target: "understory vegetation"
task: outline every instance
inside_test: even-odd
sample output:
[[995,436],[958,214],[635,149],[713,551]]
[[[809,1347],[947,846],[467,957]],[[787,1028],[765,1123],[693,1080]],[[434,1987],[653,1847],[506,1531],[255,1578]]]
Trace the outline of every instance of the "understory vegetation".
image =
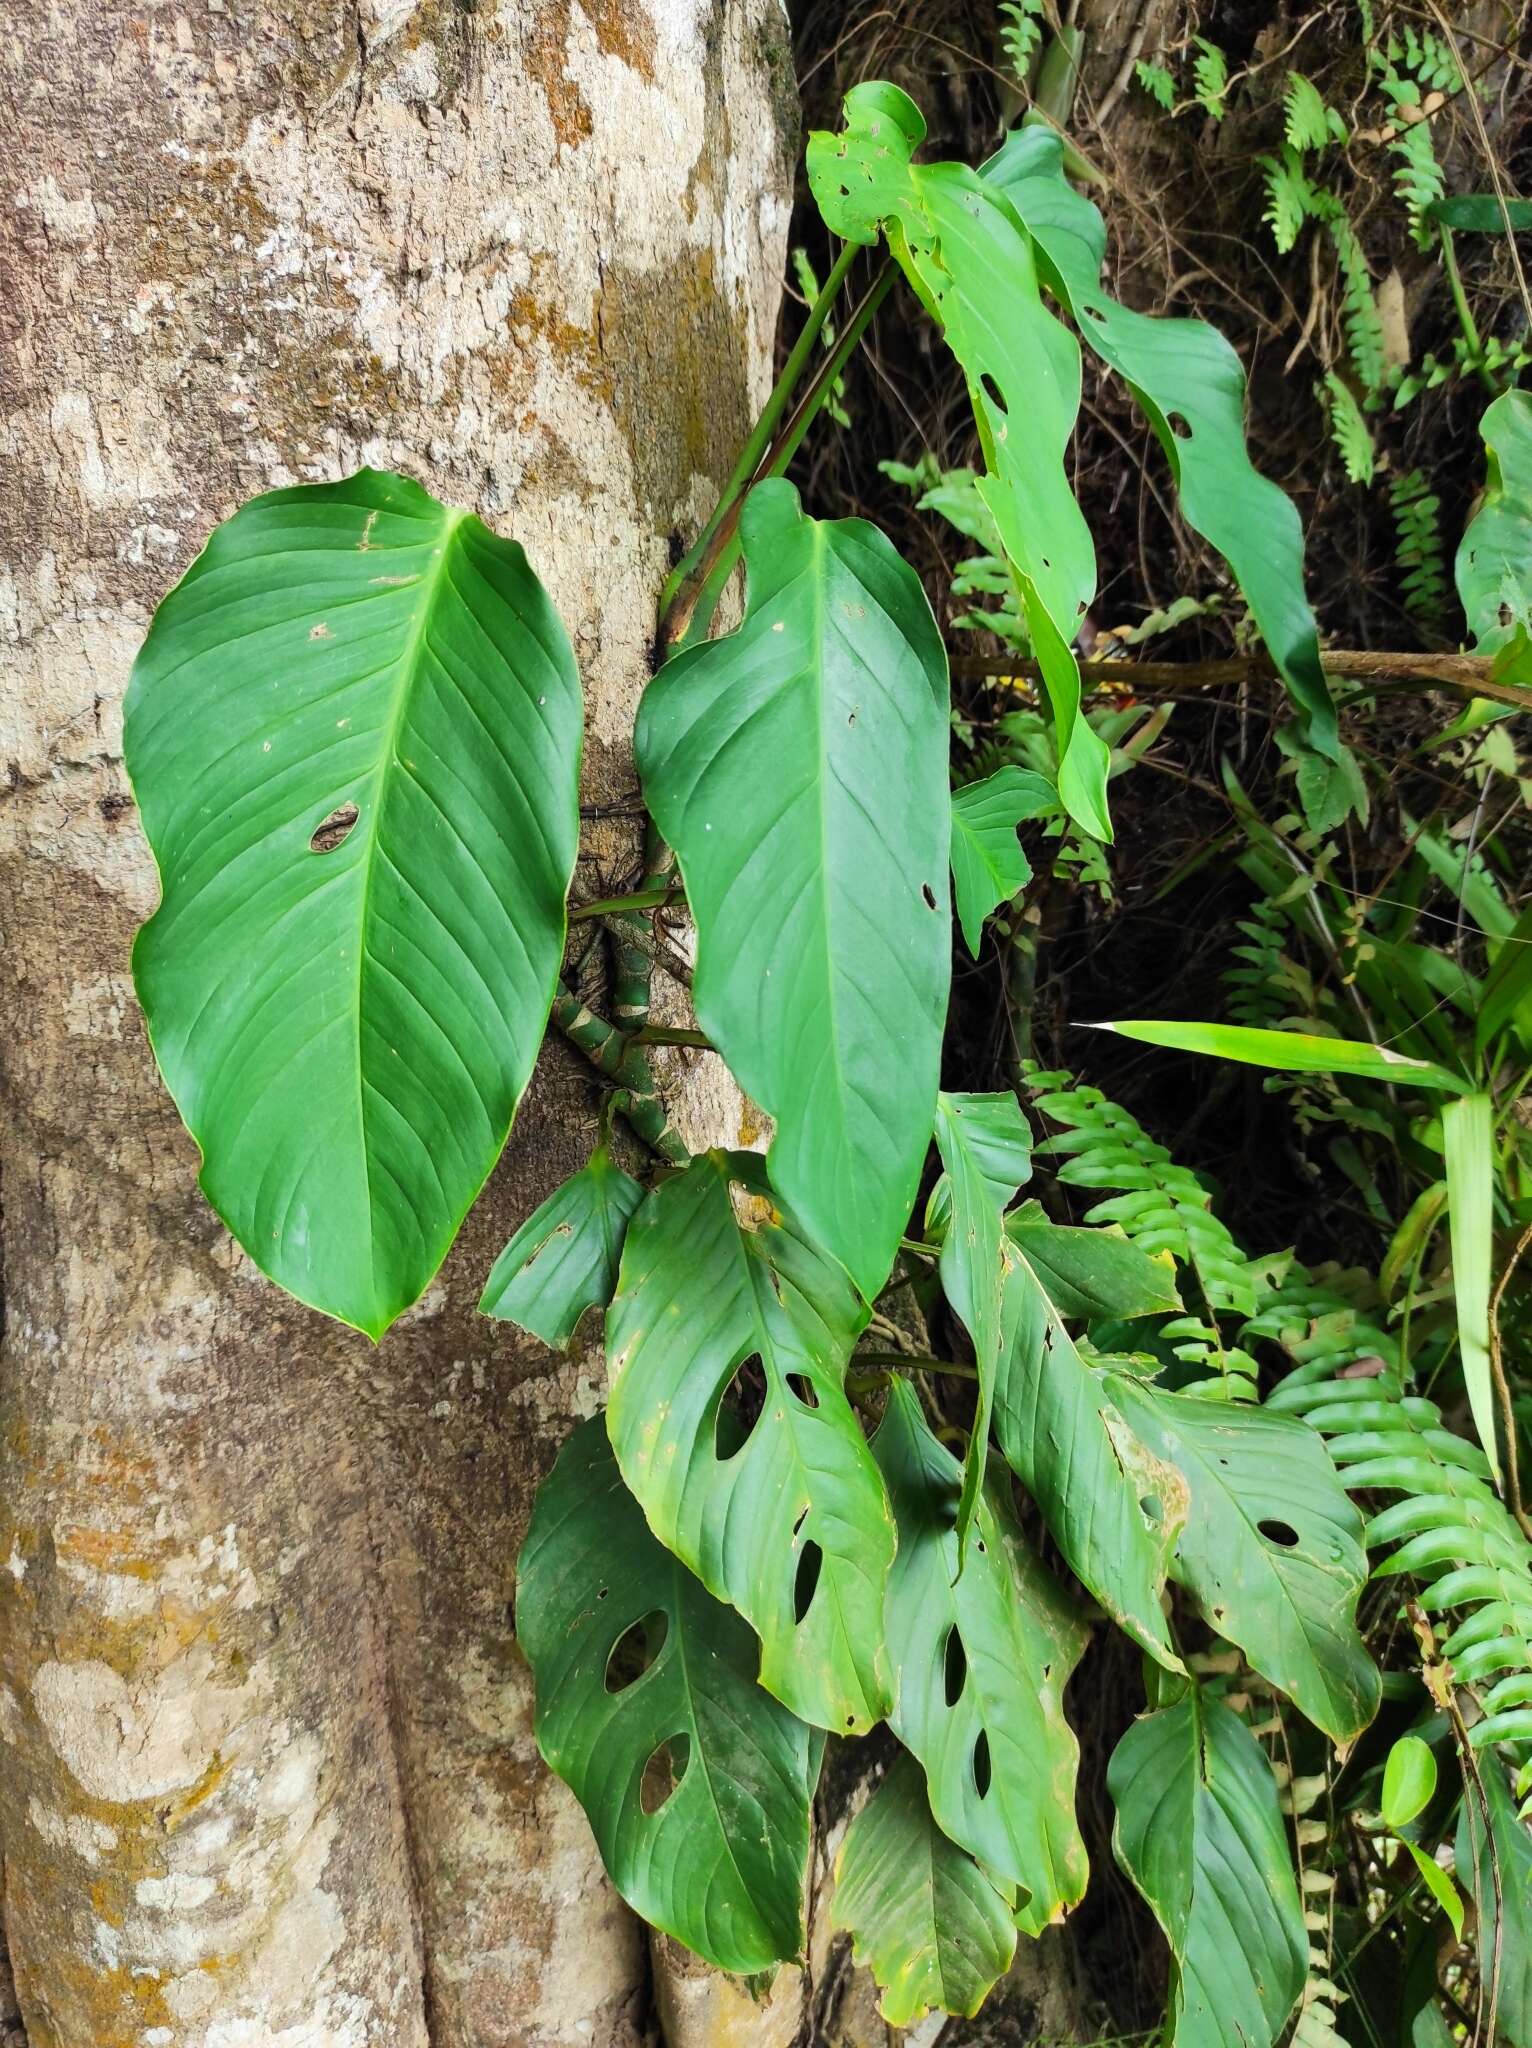
[[[134,964],[161,1071],[203,1153],[203,1188],[256,1265],[301,1300],[377,1338],[421,1296],[495,1161],[550,1022],[603,1083],[590,1161],[526,1220],[486,1279],[483,1309],[548,1346],[605,1349],[605,1410],[570,1427],[517,1561],[515,1632],[536,1678],[538,1746],[584,1806],[614,1885],[637,1911],[719,1967],[757,1979],[803,1958],[811,1839],[835,1833],[832,1915],[895,2025],[978,2010],[1022,1943],[1069,1919],[1104,2034],[1219,2048],[1532,2040],[1532,947],[1532,759],[1532,442],[1528,60],[1512,10],[1177,8],[1094,87],[1084,29],[1046,0],[915,9],[799,10],[808,133],[779,380],[710,521],[678,547],[633,743],[648,835],[608,897],[566,904],[580,837],[581,682],[567,634],[521,548],[403,478],[372,473],[259,498],[228,521],[157,614],[128,701],[126,753],[164,889]],[[688,1153],[656,1080],[655,1045],[722,1062],[770,1123],[770,1150]],[[690,997],[686,1026],[650,1015],[656,976]]]

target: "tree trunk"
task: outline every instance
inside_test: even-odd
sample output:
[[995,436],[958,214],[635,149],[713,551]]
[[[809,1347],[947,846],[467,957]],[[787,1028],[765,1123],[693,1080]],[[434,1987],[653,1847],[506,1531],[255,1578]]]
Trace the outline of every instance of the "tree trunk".
[[[574,1055],[547,1054],[491,1192],[425,1303],[378,1349],[279,1296],[242,1258],[195,1189],[196,1155],[154,1073],[129,981],[129,943],[156,890],[120,763],[120,697],[151,606],[238,501],[267,486],[393,464],[523,540],[570,625],[587,684],[588,803],[632,807],[628,739],[674,530],[693,531],[765,390],[783,259],[796,118],[780,0],[206,0],[47,0],[10,23],[5,561],[4,614],[13,659],[0,724],[0,892],[5,1292],[0,1820],[5,1932],[31,2047],[556,2048],[647,2039],[654,1999],[644,1934],[606,1883],[580,1810],[537,1760],[507,1603],[532,1492],[572,1418],[598,1402],[600,1356],[562,1360],[473,1314],[489,1263],[511,1229],[590,1148],[594,1097]],[[596,894],[628,878],[633,821],[593,824],[579,887]],[[697,1139],[738,1138],[716,1079],[690,1094]]]

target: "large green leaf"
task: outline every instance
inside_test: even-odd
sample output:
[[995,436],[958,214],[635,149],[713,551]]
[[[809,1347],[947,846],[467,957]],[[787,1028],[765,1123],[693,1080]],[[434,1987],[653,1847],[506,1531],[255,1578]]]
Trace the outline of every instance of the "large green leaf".
[[1125,1020],[1095,1027],[1147,1044],[1293,1072],[1317,1072],[1351,1078],[1380,1080],[1435,1090],[1464,1092],[1468,1085],[1462,1078],[1431,1062],[1414,1059],[1379,1044],[1283,1030],[1180,1020]]
[[966,1567],[959,1576],[955,1518],[962,1477],[958,1462],[928,1429],[911,1386],[896,1379],[872,1449],[887,1483],[898,1529],[898,1549],[888,1590],[887,1626],[899,1688],[889,1724],[925,1768],[932,1810],[941,1828],[999,1879],[1023,1889],[1020,1924],[1034,1934],[1084,1894],[1088,1864],[1073,1812],[1078,1747],[1063,1710],[1063,1688],[1083,1649],[1086,1632],[1056,1583],[1027,1551],[998,1488],[980,1498]]
[[1321,665],[1316,624],[1303,584],[1303,533],[1297,509],[1280,487],[1254,469],[1247,452],[1244,427],[1245,375],[1238,356],[1223,335],[1199,319],[1154,318],[1124,307],[1101,288],[1107,234],[1098,209],[1064,179],[1062,138],[1040,123],[1015,130],[985,169],[985,177],[1005,193],[1039,246],[1043,279],[1069,309],[1087,343],[1132,388],[1171,464],[1183,516],[1227,559],[1306,726],[1309,743],[1331,759],[1340,753],[1335,711]]
[[1374,1716],[1380,1695],[1379,1673],[1355,1628],[1356,1603],[1368,1576],[1362,1519],[1338,1478],[1321,1438],[1307,1424],[1262,1409],[1168,1393],[1123,1376],[1112,1379],[1114,1395],[1137,1438],[1181,1473],[1190,1491],[1189,1511],[1171,1563],[1171,1575],[1192,1591],[1213,1628],[1243,1649],[1252,1666],[1289,1695],[1304,1713],[1338,1744],[1350,1744]]
[[1493,234],[1532,232],[1532,200],[1521,198],[1502,198],[1496,193],[1454,195],[1436,200],[1425,207],[1426,214],[1452,230]]
[[1008,1233],[1000,1363],[995,1396],[995,1427],[1005,1457],[1033,1496],[1068,1565],[1124,1629],[1165,1669],[1182,1670],[1160,1606],[1171,1553],[1186,1515],[1187,1487],[1179,1472],[1140,1441],[1120,1409],[1110,1379],[1082,1359],[1034,1266]]
[[1053,1224],[1033,1202],[1009,1214],[1005,1229],[1012,1244],[1022,1253],[1060,1316],[1122,1320],[1179,1311],[1183,1305],[1177,1290],[1174,1265],[1168,1253],[1149,1254],[1112,1229]]
[[558,972],[578,827],[581,686],[566,634],[520,548],[403,479],[367,470],[339,484],[286,489],[255,500],[224,524],[157,612],[127,693],[124,751],[162,882],[162,904],[136,941],[134,970],[160,1069],[203,1155],[202,1188],[255,1263],[298,1298],[376,1337],[425,1290],[502,1148],[541,1039]]
[[1300,1996],[1306,1976],[1308,1942],[1270,1766],[1246,1726],[1232,1711],[1194,1690],[1181,1702],[1135,1721],[1119,1744],[1108,1767],[1108,1787],[1116,1807],[1113,1850],[1166,1933],[1173,1954],[1170,2048],[1272,2048]]
[[1475,1022],[1475,1045],[1481,1053],[1506,1026],[1514,1028],[1525,1047],[1532,1047],[1532,903],[1527,903],[1495,955],[1492,966],[1482,985]]
[[604,1144],[598,1146],[584,1168],[567,1179],[516,1232],[495,1262],[479,1305],[482,1313],[514,1322],[557,1349],[566,1349],[585,1308],[608,1304],[615,1287],[626,1226],[643,1198],[643,1188],[616,1164]]
[[[882,1609],[895,1532],[882,1482],[843,1389],[845,1363],[866,1315],[843,1271],[776,1209],[757,1155],[714,1152],[654,1189],[629,1225],[607,1328],[610,1432],[620,1467],[656,1534],[719,1596],[736,1606],[761,1636],[760,1681],[804,1719],[843,1732],[860,1732],[885,1715],[890,1701]],[[738,1368],[755,1359],[765,1382],[762,1410],[742,1444],[731,1435],[723,1398]],[[753,1198],[754,1222],[740,1220],[730,1182]]]
[[1497,1171],[1494,1102],[1487,1092],[1473,1092],[1446,1104],[1441,1120],[1448,1198],[1448,1217],[1460,1360],[1474,1426],[1497,1484],[1500,1474],[1489,1316],[1492,1279],[1495,1182]]
[[1003,190],[960,163],[917,165],[910,160],[926,129],[918,109],[897,87],[869,81],[846,95],[843,134],[814,133],[807,148],[809,180],[821,213],[833,232],[852,242],[873,243],[886,231],[891,250],[965,371],[987,473],[978,486],[1014,572],[1030,639],[1052,704],[1059,749],[1059,796],[1073,818],[1101,839],[1110,838],[1106,798],[1108,748],[1080,713],[1080,675],[1072,645],[1096,587],[1091,537],[1070,486],[1066,458],[1081,399],[1079,344],[1042,301],[1033,242]]
[[959,1563],[965,1563],[969,1532],[985,1474],[991,1410],[1001,1335],[1001,1313],[1005,1275],[1002,1257],[1003,1213],[1031,1172],[1031,1133],[1014,1094],[942,1094],[937,1098],[936,1141],[947,1175],[951,1212],[939,1255],[943,1290],[973,1340],[978,1378],[978,1398],[965,1467],[957,1520]]
[[1509,664],[1504,671],[1508,679],[1532,682],[1532,438],[1532,393],[1516,390],[1503,393],[1487,407],[1479,428],[1486,447],[1487,473],[1484,495],[1462,538],[1455,564],[1455,580],[1477,653],[1498,655]]
[[971,2018],[1013,1959],[1017,1935],[1010,1900],[966,1851],[952,1842],[934,1822],[919,1769],[907,1755],[901,1755],[849,1828],[837,1859],[831,1923],[852,1936],[854,1960],[872,1970],[882,1992],[879,2011],[891,2027],[909,2027],[933,2010]]
[[1000,903],[1011,900],[1031,877],[1031,867],[1017,837],[1017,825],[1057,807],[1057,793],[1046,777],[1009,762],[987,778],[953,791],[951,863],[957,912],[969,954],[977,959],[985,920]]
[[861,521],[819,522],[803,516],[792,486],[773,480],[749,494],[741,527],[749,581],[746,617],[736,633],[673,658],[650,684],[641,706],[636,745],[647,796],[660,829],[677,851],[698,933],[695,1012],[746,1090],[776,1119],[770,1177],[806,1227],[844,1263],[869,1300],[885,1281],[914,1197],[931,1132],[950,971],[946,659],[920,582],[876,529]]
[[799,1955],[803,1944],[803,1881],[809,1841],[810,1803],[820,1746],[806,1726],[754,1682],[755,1639],[734,1611],[716,1599],[653,1537],[617,1469],[600,1417],[578,1426],[540,1490],[518,1564],[516,1627],[536,1681],[535,1734],[543,1759],[570,1785],[587,1813],[613,1883],[636,1911],[726,1971],[755,1971]]
[[1461,1881],[1471,1889],[1478,1911],[1477,1939],[1486,2039],[1491,2037],[1488,2026],[1490,2001],[1494,2000],[1495,2028],[1517,2048],[1532,2048],[1532,1831],[1518,1813],[1498,1757],[1491,1751],[1480,1754],[1477,1771],[1484,1805],[1471,1785],[1465,1791],[1455,1843],[1455,1865]]

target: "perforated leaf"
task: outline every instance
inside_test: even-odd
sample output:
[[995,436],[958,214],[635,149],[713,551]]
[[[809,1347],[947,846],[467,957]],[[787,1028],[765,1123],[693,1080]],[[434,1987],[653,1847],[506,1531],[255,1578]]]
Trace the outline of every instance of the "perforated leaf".
[[1031,878],[1031,867],[1017,837],[1017,825],[1057,807],[1057,793],[1045,777],[1008,762],[989,777],[953,791],[951,865],[958,916],[969,953],[978,957],[984,921],[999,904],[1011,900]]
[[634,1910],[724,1970],[753,1972],[798,1955],[803,1943],[802,1896],[818,1744],[807,1727],[754,1682],[755,1642],[745,1622],[708,1592],[653,1536],[619,1474],[599,1416],[577,1427],[539,1493],[518,1565],[516,1632],[536,1678],[535,1734],[543,1758],[571,1787],[587,1813],[611,1879]]
[[998,1489],[985,1492],[978,1504],[967,1563],[959,1577],[955,1520],[962,1469],[926,1425],[914,1391],[903,1380],[894,1382],[872,1449],[888,1485],[898,1529],[898,1549],[888,1590],[888,1638],[899,1686],[889,1724],[925,1769],[932,1811],[946,1835],[974,1854],[994,1876],[1023,1889],[1019,1924],[1035,1934],[1083,1894],[1088,1865],[1073,1813],[1078,1747],[1063,1710],[1063,1688],[1084,1647],[1085,1630],[1057,1585],[1027,1550]]
[[296,487],[256,499],[224,524],[157,612],[127,693],[124,751],[162,883],[162,904],[136,941],[134,973],[162,1074],[203,1154],[202,1188],[254,1262],[296,1297],[376,1337],[425,1290],[502,1147],[543,1032],[557,974],[577,838],[582,693],[568,639],[521,549],[403,479],[366,470],[340,484]]
[[600,1145],[582,1170],[570,1177],[529,1217],[504,1248],[492,1270],[479,1305],[484,1314],[514,1322],[557,1349],[566,1349],[585,1308],[609,1303],[615,1287],[622,1244],[629,1220],[643,1198],[643,1188],[613,1161],[605,1145]]
[[777,1120],[768,1164],[773,1182],[815,1238],[842,1261],[870,1300],[887,1277],[930,1140],[950,971],[946,659],[920,582],[876,529],[860,521],[821,522],[803,517],[793,487],[775,480],[751,491],[741,523],[748,582],[746,619],[736,633],[673,658],[651,682],[641,705],[636,748],[651,811],[679,858],[699,936],[694,998],[699,1021],[751,1096]]
[[837,1859],[832,1925],[852,1936],[854,1960],[871,1969],[881,1990],[880,2011],[890,2026],[909,2027],[934,2010],[967,2017],[974,2015],[1014,1956],[1017,1935],[1008,1886],[1004,1894],[968,1853],[952,1842],[934,1822],[919,1767],[902,1754],[849,1828]]
[[1169,2048],[1272,2048],[1304,1987],[1309,1947],[1271,1770],[1247,1726],[1227,1708],[1193,1690],[1187,1699],[1135,1722],[1120,1742],[1108,1766],[1108,1788],[1115,1804],[1114,1852],[1166,1933],[1173,1954]]
[[912,163],[926,126],[917,108],[897,87],[870,81],[845,96],[843,134],[814,133],[807,148],[808,174],[817,204],[831,230],[848,240],[870,244],[886,231],[891,251],[944,334],[967,379],[987,473],[978,486],[1014,572],[1029,635],[1052,705],[1060,755],[1059,796],[1072,817],[1102,840],[1110,837],[1106,799],[1107,747],[1080,714],[1080,674],[1072,646],[1096,586],[1092,541],[1070,486],[1065,461],[1080,402],[1079,344],[1042,302],[1032,240],[1002,189],[965,165]]
[[941,1247],[940,1269],[944,1292],[973,1340],[978,1376],[978,1396],[958,1511],[957,1533],[960,1564],[966,1560],[968,1538],[985,1471],[990,1419],[1001,1334],[1004,1212],[1030,1173],[1031,1135],[1014,1093],[943,1094],[938,1097],[936,1140],[947,1176],[951,1213]]
[[1172,1671],[1182,1670],[1160,1606],[1170,1555],[1187,1513],[1187,1487],[1177,1470],[1142,1444],[1126,1419],[1106,1376],[1081,1358],[1034,1267],[1008,1233],[1000,1361],[995,1400],[995,1429],[1005,1457],[1032,1495],[1067,1563],[1113,1617],[1159,1664]]
[[[609,1429],[620,1467],[655,1532],[719,1598],[730,1600],[761,1636],[760,1682],[805,1719],[840,1732],[860,1732],[885,1715],[889,1702],[889,1664],[884,1645],[883,1603],[895,1535],[884,1487],[843,1389],[845,1363],[866,1315],[843,1271],[776,1208],[758,1155],[713,1152],[654,1189],[630,1222],[608,1323]],[[736,1370],[753,1360],[765,1384],[759,1413],[741,1442],[720,1410]],[[751,1220],[742,1222],[731,1196],[732,1181],[748,1202]]]
[[1380,1697],[1380,1676],[1355,1627],[1356,1604],[1368,1574],[1361,1515],[1352,1504],[1317,1433],[1301,1422],[1257,1408],[1170,1393],[1115,1375],[1112,1390],[1129,1424],[1146,1447],[1179,1470],[1190,1490],[1189,1510],[1170,1565],[1171,1575],[1192,1591],[1217,1633],[1240,1646],[1253,1667],[1288,1694],[1305,1714],[1338,1744],[1350,1744],[1373,1717]]

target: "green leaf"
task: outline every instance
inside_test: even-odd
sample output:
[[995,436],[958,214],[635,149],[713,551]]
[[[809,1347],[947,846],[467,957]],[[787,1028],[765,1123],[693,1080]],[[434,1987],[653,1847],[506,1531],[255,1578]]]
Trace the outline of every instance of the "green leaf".
[[1194,1594],[1206,1619],[1337,1744],[1349,1745],[1372,1720],[1380,1698],[1380,1675],[1356,1629],[1356,1604],[1368,1576],[1362,1517],[1345,1493],[1320,1436],[1305,1423],[1257,1408],[1166,1392],[1120,1376],[1112,1389],[1130,1427],[1149,1450],[1176,1468],[1190,1490],[1189,1510],[1170,1567],[1171,1575]]
[[1382,1080],[1429,1089],[1465,1092],[1467,1082],[1434,1063],[1409,1058],[1382,1046],[1313,1034],[1230,1025],[1162,1020],[1128,1020],[1090,1027],[1110,1031],[1142,1043],[1293,1072],[1317,1072],[1352,1078]]
[[643,1188],[614,1162],[601,1144],[583,1169],[566,1180],[526,1221],[507,1244],[492,1269],[478,1307],[488,1316],[514,1322],[556,1349],[566,1350],[584,1309],[609,1303],[616,1283],[622,1244],[629,1221],[643,1198]]
[[1428,1744],[1415,1735],[1404,1735],[1394,1742],[1385,1763],[1381,1804],[1382,1818],[1392,1830],[1402,1829],[1420,1815],[1435,1794],[1438,1773],[1434,1755]]
[[1441,225],[1457,231],[1500,234],[1532,231],[1532,199],[1508,198],[1504,201],[1495,193],[1459,195],[1437,199],[1426,208],[1426,212]]
[[879,2010],[890,2026],[909,2027],[933,2010],[971,2018],[1015,1956],[1016,1932],[1010,1897],[934,1822],[919,1768],[902,1754],[849,1828],[837,1859],[831,1925],[852,1935],[854,1961],[871,1969],[882,1992]]
[[1280,673],[1303,716],[1309,743],[1331,759],[1343,752],[1320,658],[1316,624],[1303,584],[1303,533],[1297,509],[1279,486],[1253,469],[1244,440],[1245,374],[1235,350],[1217,330],[1198,320],[1154,318],[1120,305],[1101,288],[1107,234],[1098,209],[1064,180],[1060,138],[1038,124],[1015,130],[985,169],[986,178],[1003,189],[1038,245],[1043,279],[1074,317],[1087,344],[1127,382],[1166,452],[1186,521],[1228,560]]
[[772,480],[750,492],[741,527],[749,580],[746,615],[737,632],[674,657],[646,689],[635,742],[647,796],[660,831],[677,851],[699,937],[694,999],[698,1020],[746,1090],[777,1122],[769,1159],[772,1182],[814,1237],[843,1262],[870,1301],[886,1278],[913,1201],[931,1133],[951,964],[947,876],[951,831],[946,773],[948,714],[945,652],[919,581],[878,530],[859,520],[821,522],[804,517],[792,485]]
[[1532,903],[1528,904],[1501,943],[1481,992],[1476,1020],[1475,1043],[1481,1053],[1506,1026],[1513,1026],[1525,1045],[1532,1046]]
[[1015,1094],[943,1094],[938,1097],[935,1136],[949,1184],[952,1214],[942,1242],[940,1269],[944,1292],[973,1340],[978,1378],[978,1397],[957,1517],[959,1564],[966,1563],[969,1532],[985,1474],[990,1417],[1001,1336],[1003,1213],[1031,1172],[1031,1135]]
[[1035,1269],[1009,1235],[1004,1248],[1007,1270],[1002,1316],[1002,1345],[994,1408],[996,1433],[1005,1457],[1034,1498],[1063,1556],[1077,1576],[1135,1641],[1168,1671],[1182,1670],[1160,1606],[1170,1555],[1186,1514],[1187,1488],[1179,1473],[1142,1444],[1126,1421],[1107,1377],[1081,1359]]
[[1052,1224],[1033,1203],[1007,1218],[1007,1235],[1028,1261],[1059,1315],[1088,1319],[1128,1320],[1147,1315],[1179,1311],[1183,1306],[1176,1287],[1174,1264],[1168,1254],[1150,1255],[1113,1230]]
[[518,1567],[515,1627],[536,1680],[535,1736],[544,1761],[571,1787],[588,1816],[612,1882],[634,1910],[724,1970],[748,1972],[799,1956],[804,1940],[802,1905],[812,1793],[820,1748],[808,1728],[754,1683],[755,1643],[748,1628],[655,1540],[617,1472],[601,1417],[579,1424],[539,1491]]
[[1063,1688],[1084,1647],[1086,1631],[1056,1583],[1026,1550],[999,1490],[987,1490],[978,1504],[968,1562],[959,1578],[955,1519],[962,1475],[956,1459],[929,1431],[912,1387],[896,1378],[872,1448],[893,1502],[899,1540],[887,1601],[888,1640],[900,1684],[889,1724],[926,1771],[932,1812],[941,1828],[998,1879],[1023,1889],[1020,1925],[1034,1935],[1084,1894],[1088,1865],[1073,1811],[1078,1747],[1063,1710]]
[[807,148],[808,177],[821,212],[832,231],[855,242],[873,242],[881,227],[918,297],[939,324],[967,379],[987,472],[979,486],[1015,575],[1029,636],[1051,701],[1059,749],[1059,796],[1072,819],[1101,840],[1111,838],[1106,801],[1107,747],[1080,713],[1080,673],[1071,645],[1096,587],[1091,537],[1070,486],[1066,458],[1081,399],[1079,344],[1046,307],[1040,294],[1033,242],[1003,190],[964,164],[916,165],[909,158],[926,130],[918,110],[896,87],[872,82],[855,87],[845,98],[843,134],[814,133]]
[[1441,1118],[1448,1194],[1448,1220],[1460,1359],[1474,1427],[1498,1484],[1500,1476],[1489,1328],[1496,1164],[1493,1100],[1487,1093],[1477,1092],[1460,1097],[1444,1107]]
[[953,792],[951,863],[958,916],[969,953],[977,959],[984,921],[999,904],[1010,901],[1031,878],[1031,866],[1017,839],[1017,825],[1058,807],[1058,794],[1044,776],[1009,763],[985,779]]
[[134,669],[125,711],[125,755],[162,883],[162,905],[138,935],[133,968],[160,1069],[203,1156],[202,1189],[256,1264],[297,1298],[376,1337],[425,1291],[503,1146],[543,1032],[559,968],[577,836],[582,691],[567,636],[520,548],[403,479],[367,470],[339,484],[295,487],[256,499],[225,523],[159,609]]
[[1465,1920],[1463,1900],[1451,1878],[1418,1844],[1406,1838],[1401,1839],[1426,1887],[1451,1924],[1455,1936],[1461,1941]]
[[1492,2008],[1498,2030],[1517,2048],[1532,2048],[1532,1832],[1518,1814],[1501,1764],[1493,1753],[1480,1753],[1477,1773],[1483,1794],[1483,1806],[1472,1784],[1465,1789],[1455,1844],[1455,1866],[1462,1882],[1471,1889],[1478,1911],[1477,1946],[1486,2017]]
[[1194,1690],[1181,1702],[1135,1721],[1119,1744],[1108,1767],[1108,1788],[1117,1809],[1113,1841],[1117,1860],[1150,1905],[1173,1951],[1169,2048],[1273,2048],[1304,1987],[1308,1949],[1299,1894],[1289,1858],[1274,1779],[1265,1757],[1244,1723],[1227,1708]]
[[1487,471],[1484,495],[1463,536],[1455,562],[1456,585],[1477,654],[1489,654],[1510,650],[1515,658],[1508,680],[1532,680],[1532,654],[1527,653],[1527,637],[1532,628],[1532,501],[1532,393],[1512,389],[1494,400],[1486,409],[1479,428],[1486,447]]
[[[843,1389],[845,1362],[867,1316],[842,1270],[776,1209],[758,1155],[713,1152],[653,1189],[630,1223],[607,1325],[610,1433],[620,1467],[655,1533],[719,1598],[730,1600],[761,1636],[760,1682],[805,1720],[842,1732],[861,1732],[883,1717],[889,1705],[889,1664],[884,1646],[883,1603],[895,1532],[884,1487]],[[719,1409],[739,1366],[753,1358],[765,1380],[762,1412],[741,1443]],[[742,1222],[730,1193],[737,1182],[754,1214]]]

